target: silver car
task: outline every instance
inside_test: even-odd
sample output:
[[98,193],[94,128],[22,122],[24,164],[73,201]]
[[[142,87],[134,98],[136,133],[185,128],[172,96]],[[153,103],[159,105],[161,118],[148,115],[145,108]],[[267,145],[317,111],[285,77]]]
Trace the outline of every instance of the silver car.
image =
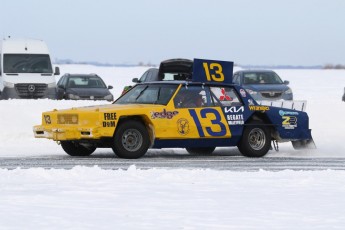
[[293,94],[291,88],[287,86],[290,83],[287,81],[283,81],[274,71],[268,70],[242,70],[234,73],[233,78],[233,83],[240,85],[256,100],[293,100]]

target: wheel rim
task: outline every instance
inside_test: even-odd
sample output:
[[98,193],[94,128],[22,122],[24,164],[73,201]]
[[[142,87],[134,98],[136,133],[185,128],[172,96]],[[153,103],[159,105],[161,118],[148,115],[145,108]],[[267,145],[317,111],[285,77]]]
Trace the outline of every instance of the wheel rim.
[[141,133],[138,130],[134,129],[129,129],[125,131],[122,136],[122,144],[124,148],[128,151],[132,151],[130,152],[136,151],[142,146],[143,140]]
[[264,146],[266,142],[266,138],[265,134],[262,129],[256,128],[254,128],[254,129],[250,131],[249,136],[249,143],[250,147],[254,149],[255,150],[261,150]]

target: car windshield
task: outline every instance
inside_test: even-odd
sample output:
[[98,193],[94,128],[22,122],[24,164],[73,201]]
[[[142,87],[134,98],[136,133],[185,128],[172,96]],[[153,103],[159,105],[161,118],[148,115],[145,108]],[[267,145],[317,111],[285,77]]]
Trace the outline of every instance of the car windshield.
[[77,76],[73,77],[70,77],[68,80],[67,84],[67,88],[106,88],[106,86],[102,79],[98,77],[90,77]]
[[283,82],[279,76],[276,73],[272,72],[247,72],[249,73],[244,73],[243,82],[243,84],[283,84]]
[[114,102],[114,104],[159,104],[166,105],[170,100],[176,90],[178,86],[179,85],[150,85],[144,84],[146,85],[138,85],[134,87],[124,95]]
[[4,54],[4,72],[7,73],[46,73],[53,74],[51,62],[48,54]]

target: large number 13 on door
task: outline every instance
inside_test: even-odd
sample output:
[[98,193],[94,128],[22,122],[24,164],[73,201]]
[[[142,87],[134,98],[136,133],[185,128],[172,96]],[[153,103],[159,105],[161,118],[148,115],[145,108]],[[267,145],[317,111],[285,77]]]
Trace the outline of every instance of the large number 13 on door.
[[[198,115],[196,110],[194,109],[189,109],[189,112],[193,119],[195,123],[200,137],[205,137],[204,129],[203,128],[201,124],[200,119],[207,119],[207,123],[210,123],[210,126],[206,126],[204,127],[208,135],[211,136],[219,137],[227,135],[227,131],[226,127],[222,121],[222,117],[216,109],[208,108],[206,108],[199,111],[199,115]],[[211,117],[213,118],[208,118]],[[200,118],[199,117],[200,114]]]

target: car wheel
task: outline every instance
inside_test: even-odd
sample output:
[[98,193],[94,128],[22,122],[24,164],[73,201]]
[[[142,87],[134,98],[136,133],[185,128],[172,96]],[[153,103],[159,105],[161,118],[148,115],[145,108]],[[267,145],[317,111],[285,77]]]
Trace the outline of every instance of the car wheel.
[[96,147],[92,146],[85,146],[75,142],[71,141],[61,141],[61,145],[63,149],[68,155],[73,156],[88,156],[92,154],[96,149]]
[[250,123],[245,127],[243,132],[242,137],[238,145],[238,148],[243,155],[249,157],[261,157],[265,155],[266,155],[270,148],[271,140],[271,136],[267,127],[265,127],[263,123],[259,123],[255,122],[257,123]]
[[212,154],[216,147],[197,147],[193,148],[186,148],[186,149],[189,154],[196,155],[207,155]]
[[149,134],[145,126],[141,122],[137,121],[129,120],[131,121],[126,121],[119,126],[116,131],[114,137],[113,146],[113,150],[116,155],[121,158],[132,159],[136,159],[142,157],[147,151],[149,147],[150,143]]

